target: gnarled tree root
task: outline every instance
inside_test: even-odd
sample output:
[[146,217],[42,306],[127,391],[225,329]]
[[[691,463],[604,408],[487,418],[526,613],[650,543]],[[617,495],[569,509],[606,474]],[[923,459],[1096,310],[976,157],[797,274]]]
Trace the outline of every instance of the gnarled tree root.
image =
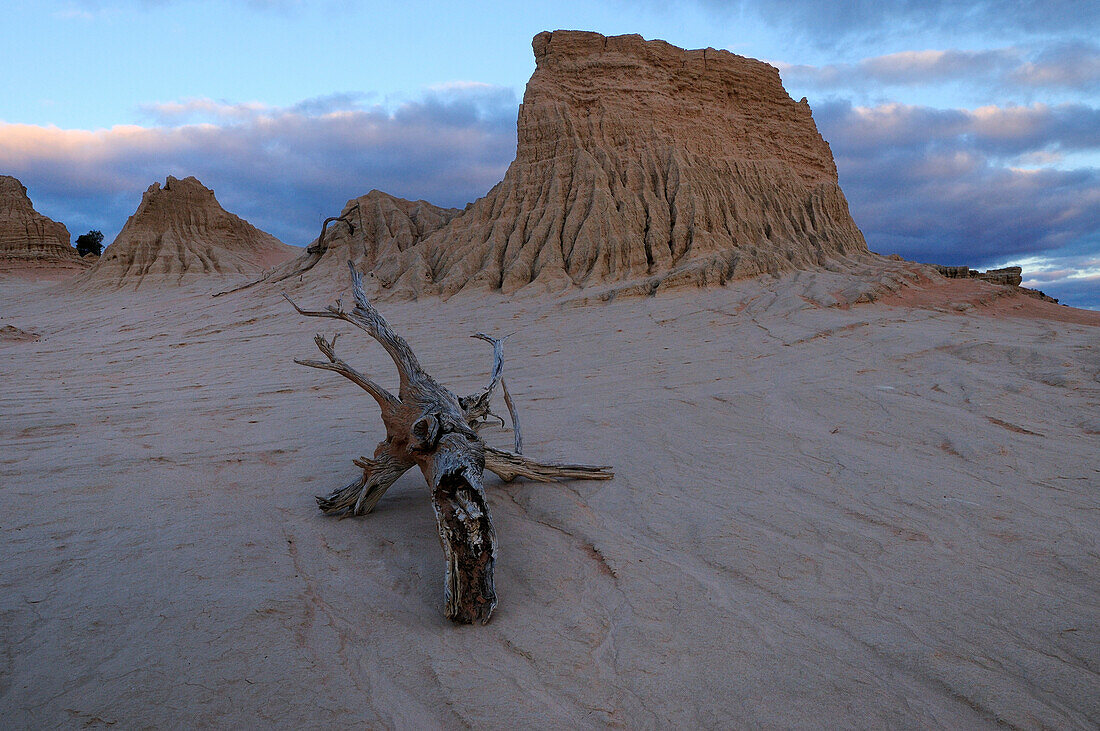
[[390,453],[387,443],[383,442],[378,448],[373,459],[361,457],[353,461],[364,471],[359,479],[345,487],[334,491],[326,497],[316,496],[319,508],[327,515],[346,517],[363,515],[371,512],[384,494],[395,481],[415,464],[411,462],[402,462]]
[[524,477],[539,482],[552,482],[573,479],[607,480],[613,477],[610,466],[596,466],[573,464],[542,463],[523,456],[485,445],[485,468],[507,483],[518,477]]
[[[299,315],[339,320],[365,331],[387,351],[397,368],[401,384],[397,396],[338,357],[335,349],[336,335],[330,340],[319,334],[314,339],[325,360],[296,360],[299,364],[340,374],[367,392],[378,403],[388,437],[376,448],[374,457],[355,460],[363,475],[356,481],[316,501],[325,514],[344,517],[369,513],[392,484],[413,465],[419,466],[429,486],[445,560],[444,615],[458,623],[488,622],[497,601],[493,573],[496,556],[496,539],[482,480],[486,468],[507,482],[519,476],[542,482],[567,479],[611,479],[611,467],[537,462],[518,453],[523,448],[515,405],[503,381],[503,340],[480,333],[474,336],[493,344],[494,362],[488,385],[476,394],[459,398],[424,372],[410,347],[365,298],[361,275],[349,261],[356,308],[349,312],[336,305],[317,311],[304,310],[287,297]],[[490,401],[497,384],[502,386],[515,434],[516,454],[488,446],[478,437],[478,429],[492,416]]]

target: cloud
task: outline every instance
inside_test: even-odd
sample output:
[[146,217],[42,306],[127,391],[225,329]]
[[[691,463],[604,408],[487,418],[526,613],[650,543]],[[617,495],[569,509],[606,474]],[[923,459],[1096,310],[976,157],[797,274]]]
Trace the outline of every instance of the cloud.
[[[271,118],[291,114],[314,117],[334,114],[340,112],[358,112],[363,110],[363,105],[372,95],[346,92],[317,97],[300,101],[288,107],[276,107],[260,102],[231,102],[200,97],[174,101],[144,104],[139,106],[139,111],[144,118],[159,126],[180,126],[186,124],[208,123],[217,124],[255,121],[262,118]],[[429,88],[428,92],[434,92],[433,97],[445,97],[456,103],[459,95],[450,92],[476,91],[480,93],[467,95],[475,99],[489,98],[496,94],[502,94],[501,88],[486,84],[475,88]]]
[[1065,303],[1072,302],[1074,306],[1100,310],[1100,253],[1095,252],[1077,256],[1032,256],[1004,261],[1004,266],[1021,266],[1025,272],[1024,286],[1040,290],[1061,300]]
[[1087,41],[1064,41],[1026,49],[1015,47],[972,51],[955,49],[908,51],[866,58],[854,63],[829,64],[818,66],[772,62],[778,67],[785,82],[821,89],[877,90],[884,86],[929,86],[952,82],[1003,92],[1026,90],[1064,90],[1087,92],[1100,89],[1100,46]]
[[143,111],[157,123],[149,126],[130,125],[92,131],[0,123],[0,170],[20,178],[27,185],[39,210],[79,231],[97,227],[112,239],[149,185],[170,175],[194,175],[215,190],[224,206],[289,243],[306,244],[315,236],[321,219],[337,213],[346,200],[377,188],[403,197],[424,198],[441,205],[460,206],[480,196],[499,180],[514,156],[516,100],[512,90],[483,86],[426,93],[391,109],[360,106],[359,95],[336,95],[279,108],[253,103],[230,103],[196,99],[150,105]]
[[975,109],[946,109],[890,103],[872,107],[852,106],[849,102],[833,102],[824,104],[816,115],[843,143],[847,151],[875,152],[903,148],[925,151],[932,147],[980,151],[984,155],[1016,156],[1035,152],[1100,150],[1100,109],[1082,104],[985,106]]
[[907,51],[864,59],[856,63],[817,66],[788,64],[774,61],[785,81],[805,84],[820,88],[865,88],[886,85],[928,85],[965,78],[972,80],[980,74],[1004,73],[1021,65],[1022,53],[1014,47],[982,51],[948,50],[927,50]]
[[1088,91],[1100,89],[1100,47],[1094,43],[1082,41],[1069,41],[1048,47],[1035,54],[1033,59],[1010,71],[1007,76],[1011,81],[1031,87],[1060,87]]
[[484,82],[465,80],[454,80],[435,84],[428,87],[428,91],[441,92],[476,90],[482,90],[491,89],[492,85]]
[[266,112],[270,114],[273,110],[259,102],[234,103],[220,102],[206,98],[193,98],[185,100],[141,105],[139,109],[148,118],[161,125],[175,126],[190,122],[203,121],[243,121],[255,118]]
[[1090,34],[1100,23],[1100,4],[1075,0],[1045,0],[1041,2],[1022,2],[1018,0],[973,0],[966,2],[951,0],[845,0],[841,2],[821,2],[817,0],[697,0],[702,6],[724,15],[752,14],[768,24],[784,26],[805,40],[824,46],[836,46],[855,41],[875,41],[887,37],[904,38],[917,31],[930,31],[939,33],[974,32],[985,34],[1002,33],[1043,35],[1068,32]]
[[[999,266],[1008,260],[1035,257],[1072,263],[1100,253],[1100,169],[1085,167],[1075,169],[1025,168],[1021,162],[1056,150],[1100,150],[1100,110],[1079,105],[1012,107],[987,107],[975,110],[942,109],[894,104],[858,108],[838,100],[818,107],[814,113],[823,135],[831,144],[852,213],[874,250],[921,261],[977,267]],[[1093,288],[1100,298],[1100,281],[1074,285],[1079,290]],[[1035,274],[1025,267],[1025,277]]]

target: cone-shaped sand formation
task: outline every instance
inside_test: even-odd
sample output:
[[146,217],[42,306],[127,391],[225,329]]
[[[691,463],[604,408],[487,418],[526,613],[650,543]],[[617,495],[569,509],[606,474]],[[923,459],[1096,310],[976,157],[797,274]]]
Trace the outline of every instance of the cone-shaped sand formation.
[[556,291],[611,282],[648,292],[663,284],[709,284],[762,273],[817,266],[832,258],[868,255],[865,240],[849,214],[829,147],[818,132],[807,103],[794,101],[785,93],[777,70],[768,64],[712,49],[687,51],[635,35],[607,37],[592,32],[557,31],[538,34],[533,42],[537,66],[519,111],[517,154],[503,181],[451,222],[395,256],[381,257],[373,271],[376,283],[401,295],[452,294],[465,288],[511,292],[524,288]]
[[179,179],[169,176],[163,187],[156,182],[144,193],[140,205],[96,264],[79,278],[79,283],[95,286],[137,286],[144,283],[177,284],[199,281],[212,275],[255,275],[294,256],[300,250],[282,243],[274,237],[223,209],[211,191],[193,177]]
[[40,214],[34,208],[25,188],[17,178],[0,174],[0,272],[15,274],[74,274],[88,267],[70,244],[70,234],[65,225]]

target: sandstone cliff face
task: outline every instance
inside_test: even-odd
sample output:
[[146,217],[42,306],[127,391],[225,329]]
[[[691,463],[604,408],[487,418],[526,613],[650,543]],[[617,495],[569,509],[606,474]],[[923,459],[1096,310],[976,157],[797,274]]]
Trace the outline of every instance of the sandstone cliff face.
[[984,272],[973,270],[966,266],[951,266],[933,265],[942,276],[949,278],[975,278],[997,284],[1012,286],[1019,286],[1022,282],[1022,268],[1017,266],[988,270]]
[[[350,258],[363,268],[372,268],[380,261],[393,258],[416,245],[427,235],[441,228],[462,213],[461,209],[442,208],[423,201],[410,201],[392,196],[376,189],[365,195],[348,202],[341,214],[352,226],[335,226],[333,239],[328,245],[329,249],[339,250],[345,260]],[[344,264],[341,260],[341,273]]]
[[169,176],[163,187],[156,182],[144,193],[140,205],[111,245],[105,249],[98,262],[78,279],[81,284],[112,286],[139,285],[143,283],[180,284],[215,275],[254,275],[293,256],[298,251],[223,209],[211,191],[192,176],[181,180]]
[[865,240],[852,219],[839,185],[830,149],[817,131],[808,104],[794,102],[785,92],[775,67],[714,49],[688,51],[635,35],[610,37],[588,32],[557,31],[538,34],[533,42],[537,68],[528,85],[519,114],[517,154],[503,181],[451,222],[398,255],[382,258],[373,271],[381,287],[405,295],[452,294],[464,288],[514,291],[526,288],[556,291],[617,281],[650,290],[662,285],[721,283],[731,278],[819,265],[829,258],[868,255]]
[[1014,266],[988,270],[984,272],[973,270],[966,266],[946,266],[933,264],[932,267],[942,276],[952,279],[975,279],[1004,286],[1012,287],[1019,293],[1053,303],[1058,303],[1058,299],[1049,296],[1039,290],[1022,287],[1022,267]]
[[34,270],[76,273],[88,267],[70,244],[70,234],[65,226],[42,215],[35,210],[24,186],[15,177],[0,175],[0,271],[7,273],[18,273]]

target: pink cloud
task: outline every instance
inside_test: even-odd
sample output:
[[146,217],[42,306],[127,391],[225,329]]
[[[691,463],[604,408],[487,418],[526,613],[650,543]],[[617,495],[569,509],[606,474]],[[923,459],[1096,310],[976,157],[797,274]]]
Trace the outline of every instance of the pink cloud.
[[[461,205],[483,194],[501,178],[515,151],[515,100],[510,91],[482,87],[433,92],[390,111],[378,107],[360,108],[349,95],[339,99],[311,100],[283,109],[254,104],[226,104],[203,99],[158,105],[150,110],[162,116],[158,124],[147,126],[126,125],[94,131],[0,123],[0,171],[15,175],[75,224],[71,228],[99,228],[112,237],[150,183],[171,175],[195,175],[216,190],[225,206],[291,243],[305,243],[313,236],[316,223],[340,208],[346,200],[376,187],[404,197],[425,198],[444,205]],[[180,122],[197,115],[217,121]]]
[[826,89],[844,88],[861,89],[878,88],[884,85],[899,86],[917,86],[948,82],[956,82],[987,88],[1018,91],[1022,87],[1088,91],[1100,88],[1100,46],[1085,41],[1051,43],[1026,49],[1014,46],[984,50],[940,49],[911,50],[863,59],[855,63],[831,64],[819,66],[775,63],[786,82]]

